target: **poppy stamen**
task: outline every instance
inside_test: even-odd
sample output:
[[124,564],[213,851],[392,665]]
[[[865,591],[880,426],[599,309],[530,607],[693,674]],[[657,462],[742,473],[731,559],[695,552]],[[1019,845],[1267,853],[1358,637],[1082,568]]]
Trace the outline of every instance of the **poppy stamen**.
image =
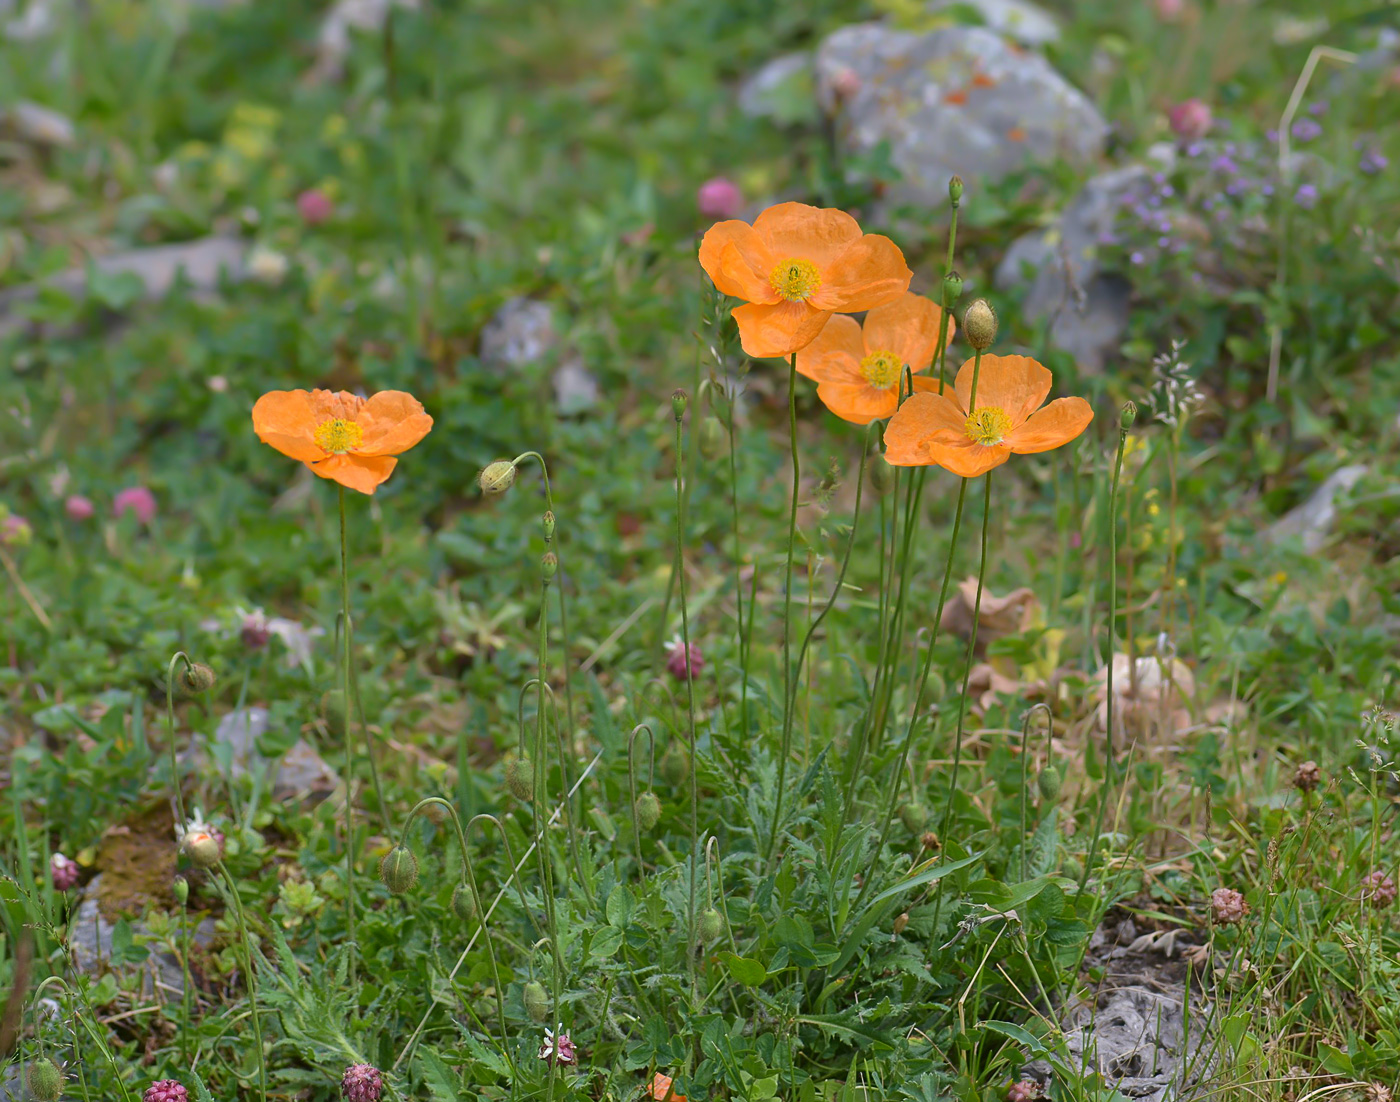
[[969,439],[980,445],[990,447],[1001,445],[1013,428],[1011,417],[1001,407],[985,407],[977,410],[966,419],[965,430]]
[[902,358],[890,351],[877,351],[863,358],[860,362],[860,373],[872,387],[883,390],[891,388],[898,383],[903,363]]
[[336,455],[346,454],[360,447],[363,440],[363,429],[354,421],[337,418],[333,418],[322,423],[315,428],[313,435],[316,444],[329,454]]
[[790,258],[783,261],[774,269],[769,279],[770,285],[775,292],[788,301],[805,301],[813,295],[822,283],[821,272],[811,260]]

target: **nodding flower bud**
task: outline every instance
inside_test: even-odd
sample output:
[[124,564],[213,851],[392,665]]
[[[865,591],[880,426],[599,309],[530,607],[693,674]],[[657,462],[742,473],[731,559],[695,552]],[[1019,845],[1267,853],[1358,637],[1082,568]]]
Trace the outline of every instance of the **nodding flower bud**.
[[634,807],[637,825],[643,831],[650,831],[656,826],[661,815],[662,809],[659,799],[654,792],[648,791],[637,797]]
[[660,767],[663,778],[672,786],[678,786],[684,782],[689,775],[691,766],[689,755],[686,750],[674,741],[662,758]]
[[547,552],[542,555],[540,563],[541,575],[542,580],[546,583],[550,582],[556,575],[558,567],[558,563],[556,555],[552,552]]
[[949,195],[954,206],[959,204],[964,191],[964,182],[960,176],[955,175],[950,178],[948,187]]
[[1138,410],[1136,404],[1129,400],[1122,408],[1120,415],[1120,428],[1125,431],[1131,428],[1136,418]]
[[544,535],[546,542],[552,541],[556,526],[556,521],[555,514],[550,510],[544,513],[542,517],[542,524]]
[[397,844],[382,859],[380,865],[380,878],[391,894],[400,895],[410,890],[416,882],[418,870],[417,861],[412,851],[401,844]]
[[39,1102],[55,1102],[63,1094],[64,1076],[58,1067],[48,1057],[41,1057],[29,1064],[27,1078],[30,1091]]
[[522,993],[522,1000],[529,1017],[536,1022],[542,1022],[548,1020],[549,1014],[549,998],[544,986],[538,981],[531,980],[525,984]]
[[185,877],[181,876],[176,876],[172,883],[172,891],[177,901],[183,906],[187,904],[189,895],[189,884]]
[[705,941],[713,941],[723,933],[724,927],[723,917],[717,909],[711,907],[705,909],[699,917],[698,925],[701,938]]
[[708,461],[713,461],[719,458],[724,451],[728,443],[728,435],[726,429],[717,417],[709,416],[702,421],[698,436],[698,444],[701,455]]
[[901,806],[899,810],[900,819],[906,828],[913,834],[918,834],[922,832],[928,820],[928,809],[922,804],[918,802],[909,802]]
[[895,470],[887,460],[881,455],[877,455],[870,461],[869,472],[869,478],[871,487],[876,494],[882,497],[889,493],[894,487],[896,474]]
[[207,691],[215,684],[216,676],[211,667],[201,663],[191,663],[177,675],[177,685],[186,693],[191,695]]
[[347,710],[344,692],[335,688],[324,693],[321,699],[321,709],[323,718],[332,735],[342,735],[345,731],[347,720]]
[[906,910],[895,918],[892,929],[895,936],[901,934],[908,924],[910,918],[909,914]]
[[688,393],[683,389],[676,389],[671,396],[671,403],[674,417],[678,422],[682,420],[685,414],[688,402]]
[[963,280],[956,271],[951,271],[944,277],[942,285],[942,305],[946,308],[950,308],[955,305],[962,293],[963,287]]
[[528,756],[523,754],[506,762],[504,774],[506,787],[515,798],[522,801],[529,801],[533,794],[533,765]]
[[516,465],[510,460],[498,460],[489,464],[483,469],[478,478],[478,484],[484,494],[495,495],[503,493],[510,489],[516,478]]
[[1056,767],[1052,765],[1046,765],[1039,773],[1037,777],[1037,785],[1042,796],[1047,801],[1055,801],[1058,797],[1062,787],[1062,776]]
[[983,352],[995,342],[998,329],[998,322],[995,312],[985,299],[977,299],[966,310],[963,320],[963,331],[964,335],[973,348]]
[[453,912],[460,921],[471,922],[477,915],[477,909],[474,895],[468,885],[460,882],[454,889],[451,902]]

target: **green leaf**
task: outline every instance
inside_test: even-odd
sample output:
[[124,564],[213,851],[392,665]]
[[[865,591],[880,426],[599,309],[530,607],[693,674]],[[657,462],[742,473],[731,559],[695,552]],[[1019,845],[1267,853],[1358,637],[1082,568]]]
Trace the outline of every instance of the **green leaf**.
[[421,1075],[433,1098],[445,1102],[457,1102],[460,1092],[460,1080],[432,1050],[424,1048],[419,1050],[415,1062]]
[[1056,919],[1047,923],[1045,936],[1046,940],[1055,945],[1068,945],[1080,943],[1088,934],[1089,926],[1080,919]]
[[608,926],[597,932],[590,947],[590,955],[599,958],[606,958],[614,956],[621,946],[623,939],[623,930],[615,926]]
[[746,986],[757,986],[763,983],[767,977],[767,971],[762,963],[754,959],[741,957],[731,952],[723,952],[721,956],[731,977]]
[[986,1031],[999,1034],[1009,1038],[1023,1047],[1030,1058],[1036,1059],[1049,1055],[1042,1041],[1021,1026],[997,1020],[989,1020],[981,1023],[981,1028]]
[[623,928],[629,924],[635,909],[635,901],[629,889],[624,885],[618,884],[609,894],[606,905],[606,915],[608,923],[614,927]]

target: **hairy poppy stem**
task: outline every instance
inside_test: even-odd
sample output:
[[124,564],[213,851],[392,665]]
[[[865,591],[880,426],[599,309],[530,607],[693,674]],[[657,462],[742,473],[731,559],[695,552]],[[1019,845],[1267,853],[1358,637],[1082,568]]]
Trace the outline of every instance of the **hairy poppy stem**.
[[777,846],[790,745],[793,671],[791,661],[791,593],[796,532],[796,522],[800,491],[800,464],[797,437],[796,400],[796,352],[791,355],[788,385],[788,404],[792,474],[792,486],[783,592],[784,597],[782,634],[783,638],[784,710],[783,733],[773,811],[772,828],[764,864],[771,864]]
[[341,669],[342,699],[344,703],[344,752],[345,814],[346,912],[348,947],[348,973],[351,990],[355,988],[356,966],[354,840],[353,765],[353,739],[351,729],[351,686],[350,682],[351,648],[345,487],[338,486],[342,612]]
[[731,503],[732,509],[733,554],[737,631],[741,672],[741,703],[740,716],[741,732],[745,737],[749,731],[748,687],[749,681],[749,656],[745,631],[742,571],[742,550],[740,530],[740,514],[738,496],[737,452],[734,417],[735,395],[726,390],[726,417],[728,432]]
[[243,949],[252,1025],[259,1072],[260,1099],[267,1101],[267,1077],[263,1035],[260,1025],[260,1015],[256,989],[257,984],[252,945],[244,909],[236,884],[223,862],[219,861],[217,866],[225,881],[234,907]]
[[167,667],[166,692],[168,736],[171,764],[171,783],[176,806],[177,826],[182,829],[186,820],[176,744],[176,734],[173,701],[176,663],[183,662],[188,671],[192,665],[191,661],[184,651],[178,651],[172,657]]
[[[696,1006],[701,1005],[696,960],[698,943],[696,898],[699,854],[698,775],[699,762],[696,753],[695,673],[691,661],[691,648],[688,624],[688,608],[684,561],[685,518],[684,514],[685,488],[682,470],[678,463],[676,485],[675,572],[682,627],[681,640],[685,658],[685,677],[687,692],[688,720],[687,732],[691,765],[689,770],[691,803],[690,814],[690,840],[687,929],[688,933],[687,956],[692,989],[692,999]],[[675,413],[675,445],[678,458],[682,452],[684,411],[683,404]]]
[[[934,349],[939,361],[938,393],[943,394],[945,387],[946,351],[948,316],[952,303],[941,299],[943,308],[940,320],[939,340]],[[951,208],[951,217],[944,276],[949,276],[953,271],[953,266],[960,202],[960,197],[950,198]]]
[[1117,501],[1126,442],[1132,421],[1136,414],[1136,407],[1130,402],[1125,406],[1120,422],[1119,437],[1110,492],[1108,515],[1109,539],[1109,656],[1106,671],[1105,724],[1105,773],[1096,823],[1075,898],[1083,894],[1097,854],[1098,844],[1106,819],[1106,812],[1114,781],[1115,765],[1113,736],[1114,694],[1113,660],[1116,649],[1116,614]]

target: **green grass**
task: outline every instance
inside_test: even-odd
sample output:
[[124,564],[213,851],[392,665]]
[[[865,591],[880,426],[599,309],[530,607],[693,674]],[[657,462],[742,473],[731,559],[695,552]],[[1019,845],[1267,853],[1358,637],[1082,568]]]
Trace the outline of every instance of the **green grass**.
[[[357,37],[342,82],[307,83],[319,5],[252,3],[167,24],[155,6],[105,1],[43,48],[0,45],[0,101],[30,97],[75,118],[77,146],[6,163],[0,288],[16,287],[106,250],[232,231],[292,259],[286,279],[136,305],[120,280],[29,306],[51,335],[12,335],[0,348],[0,503],[33,527],[0,584],[2,987],[13,992],[0,1058],[68,1060],[67,1097],[129,1099],[166,1076],[220,1100],[260,1095],[244,947],[227,882],[187,864],[190,917],[213,916],[213,940],[192,952],[192,1014],[138,978],[147,953],[184,950],[173,872],[165,670],[178,649],[218,672],[212,691],[176,701],[177,741],[205,738],[240,704],[269,709],[268,757],[304,738],[339,772],[346,759],[336,710],[339,541],[333,488],[257,441],[248,414],[258,394],[289,386],[411,390],[436,422],[375,497],[348,500],[354,669],[385,800],[376,799],[357,721],[355,939],[347,937],[343,794],[300,805],[216,760],[186,777],[185,797],[227,835],[226,865],[251,932],[270,1095],[330,1099],[348,1063],[375,1063],[397,1097],[635,1098],[657,1070],[691,1099],[1000,1099],[1032,1048],[1046,1051],[1058,1100],[1115,1097],[1066,1058],[1057,1009],[1098,982],[1088,939],[1106,916],[1213,945],[1190,982],[1211,989],[1215,1097],[1280,1100],[1400,1087],[1396,913],[1362,897],[1368,873],[1397,874],[1393,752],[1400,541],[1395,172],[1361,173],[1356,141],[1400,159],[1386,70],[1318,71],[1304,104],[1326,101],[1317,206],[1244,195],[1241,237],[1142,268],[1128,339],[1106,375],[1086,377],[1002,296],[999,350],[1033,353],[1098,415],[1078,442],[998,470],[987,517],[987,592],[1034,591],[1035,614],[980,648],[969,697],[956,788],[950,783],[968,643],[950,628],[937,637],[924,696],[914,699],[948,553],[958,480],[931,467],[901,580],[908,604],[885,726],[860,747],[882,643],[900,590],[889,565],[907,494],[867,480],[845,584],[802,663],[784,769],[782,611],[790,478],[785,365],[748,361],[696,261],[698,183],[722,173],[758,202],[787,197],[867,211],[879,177],[836,179],[818,128],[748,121],[734,110],[733,84],[767,59],[893,5],[671,2],[435,5],[395,17],[392,37]],[[1052,58],[1114,120],[1123,161],[1168,137],[1163,108],[1193,94],[1209,100],[1240,146],[1267,143],[1312,46],[1273,41],[1284,4],[1225,5],[1163,30],[1142,7],[1074,4]],[[793,596],[794,651],[832,593],[850,536],[865,430],[835,420],[800,381],[796,406],[802,476]],[[109,969],[88,977],[69,962],[73,907],[43,872],[57,850],[114,884],[114,839],[151,839]],[[964,197],[957,268],[980,295],[1008,244],[1071,198],[1080,180],[1055,167]],[[1104,663],[1127,652],[1176,655],[1193,684],[1171,707],[1129,703],[1115,713],[1120,764],[1110,772],[1097,715]],[[541,362],[501,373],[479,361],[479,331],[502,302],[520,293],[551,303],[562,343]],[[474,479],[487,462],[529,451],[547,459],[563,569],[548,591],[550,705],[538,716],[543,481],[528,462],[507,494],[483,498]],[[1368,464],[1317,554],[1260,534],[1341,465]],[[693,705],[664,662],[682,610],[672,579],[680,466],[687,625],[705,655]],[[1205,400],[1176,432],[1155,418],[1153,360],[1175,341]],[[237,610],[258,607],[318,629],[306,666],[242,642]],[[573,348],[603,387],[597,409],[558,417],[549,374]],[[923,291],[941,274],[945,233],[929,215],[896,235]],[[452,908],[464,865],[450,817],[410,808],[435,795],[461,820],[489,932]],[[1365,50],[1382,14],[1353,3],[1329,11],[1328,45]],[[953,584],[977,571],[983,493],[970,486],[954,555]],[[744,379],[735,451],[698,443],[707,417],[729,417],[718,379]],[[400,834],[420,865],[416,885],[392,896],[374,873]],[[536,733],[538,807],[508,792],[505,766]],[[1244,891],[1252,912],[1240,927],[1211,927],[1209,894],[1219,886]],[[1184,209],[1218,196],[1218,182],[1186,160],[1172,178]],[[116,492],[139,483],[159,502],[152,525],[109,515]],[[579,1067],[553,1073],[537,1049],[558,1021],[580,1049]],[[311,185],[334,195],[335,219],[307,228],[293,200]],[[1138,403],[1114,509],[1110,505],[1118,409]],[[911,714],[912,751],[885,845],[876,845]],[[542,853],[527,853],[541,817],[586,772]],[[655,827],[637,830],[633,801],[650,788],[662,807]],[[1282,335],[1278,399],[1264,392],[1274,328]],[[1309,796],[1292,785],[1306,759],[1325,777]],[[670,393],[690,391],[679,454]],[[64,514],[69,492],[96,503],[91,521]],[[547,989],[543,1021],[525,1005],[532,980]],[[52,209],[34,197],[37,180],[67,189]],[[1035,782],[1047,763],[1064,776],[1050,797]],[[61,999],[57,1021],[33,1013],[39,995]]]

